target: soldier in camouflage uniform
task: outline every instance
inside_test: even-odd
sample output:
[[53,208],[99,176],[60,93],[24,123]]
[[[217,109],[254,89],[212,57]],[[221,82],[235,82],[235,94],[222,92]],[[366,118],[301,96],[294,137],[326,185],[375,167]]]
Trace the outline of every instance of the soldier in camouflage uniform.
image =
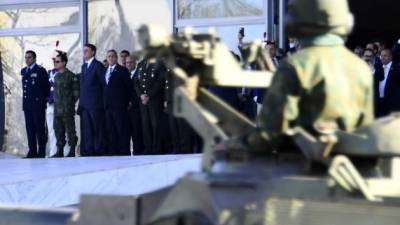
[[258,138],[250,135],[248,139],[250,143],[254,140],[253,146],[260,146],[259,139],[261,134],[264,139],[269,139],[270,147],[278,147],[280,138],[287,129],[298,126],[303,128],[312,134],[318,135],[321,127],[329,124],[338,129],[346,131],[351,131],[358,127],[370,123],[373,119],[373,92],[372,79],[368,65],[351,52],[344,46],[345,38],[351,31],[353,24],[353,18],[349,10],[347,0],[294,0],[289,5],[287,19],[287,31],[290,36],[296,36],[299,40],[303,49],[282,61],[274,77],[269,90],[264,100],[263,107],[260,118],[262,122],[262,132],[256,132],[252,135],[258,134]]
[[77,144],[78,139],[76,134],[74,117],[75,113],[75,104],[79,97],[79,80],[77,76],[66,68],[68,60],[66,53],[61,53],[56,57],[55,62],[56,67],[58,70],[58,74],[54,77],[54,129],[56,134],[57,144],[57,152],[55,157],[63,157],[63,149],[66,143],[65,134],[67,132],[68,139],[68,143],[70,147],[70,151],[67,157],[75,157],[75,148]]

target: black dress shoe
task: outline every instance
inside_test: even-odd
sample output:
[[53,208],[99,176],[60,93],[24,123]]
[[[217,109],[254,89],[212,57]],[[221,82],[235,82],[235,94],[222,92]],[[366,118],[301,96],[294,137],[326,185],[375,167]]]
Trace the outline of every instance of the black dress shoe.
[[65,157],[75,157],[75,148],[71,148],[67,156]]

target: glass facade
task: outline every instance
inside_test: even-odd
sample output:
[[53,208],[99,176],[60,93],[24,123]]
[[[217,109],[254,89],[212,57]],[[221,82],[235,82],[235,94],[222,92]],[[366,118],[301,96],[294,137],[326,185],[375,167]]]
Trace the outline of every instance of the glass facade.
[[268,1],[264,0],[175,0],[176,7],[175,16],[176,21],[175,26],[180,30],[188,26],[194,27],[197,32],[207,32],[210,26],[216,28],[217,34],[227,45],[234,52],[238,53],[237,47],[238,43],[237,36],[238,32],[241,27],[245,28],[246,38],[245,36],[245,41],[251,41],[255,39],[262,39],[264,32],[267,32],[267,26],[266,22],[267,14],[266,9]]
[[16,9],[0,11],[0,16],[3,20],[1,27],[2,29],[19,28],[41,27],[60,26],[64,26],[79,25],[79,6],[70,6],[72,7],[52,8],[46,8],[24,9]]
[[[261,39],[263,38],[263,34],[265,30],[265,25],[259,24],[255,24],[253,25],[249,25],[241,26],[237,25],[219,26],[215,27],[217,31],[217,36],[221,38],[231,51],[235,52],[236,54],[240,55],[240,53],[238,49],[238,42],[237,35],[240,28],[243,27],[245,28],[245,37],[244,41],[247,42],[257,39]],[[197,27],[195,30],[199,33],[203,33],[208,31],[209,27]]]
[[173,24],[173,0],[154,0],[150,1],[132,0],[122,0],[118,1],[110,0],[105,0],[103,1],[90,1],[88,7],[88,22],[89,30],[88,34],[89,38],[89,42],[95,44],[99,50],[97,57],[99,59],[105,59],[106,51],[110,49],[114,49],[118,51],[125,49],[129,51],[133,51],[138,50],[139,46],[138,45],[136,31],[142,24],[156,24],[172,32]]
[[215,18],[238,17],[256,17],[263,16],[263,0],[177,0],[178,19],[206,19]]

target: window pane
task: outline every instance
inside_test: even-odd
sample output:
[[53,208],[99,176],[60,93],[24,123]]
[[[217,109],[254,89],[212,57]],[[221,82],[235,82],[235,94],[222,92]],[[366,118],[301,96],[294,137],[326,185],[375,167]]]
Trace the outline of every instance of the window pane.
[[[217,35],[226,45],[230,50],[235,52],[236,54],[240,55],[240,52],[238,50],[238,42],[237,35],[240,28],[243,27],[245,28],[245,35],[244,42],[250,42],[255,40],[258,39],[262,40],[263,39],[263,35],[266,30],[266,29],[265,25],[253,24],[254,25],[249,25],[241,26],[237,25],[231,26],[217,26],[215,27],[217,31]],[[196,27],[195,30],[198,33],[207,33],[209,29],[209,27]]]
[[79,25],[79,7],[75,6],[70,7],[56,8],[49,8],[43,9],[39,8],[33,9],[16,9],[10,10],[0,11],[0,28],[6,29],[13,28],[41,27],[53,26],[70,25]]
[[195,19],[214,18],[237,17],[263,16],[263,0],[178,0],[178,19]]
[[16,37],[6,37],[0,38],[0,48],[3,64],[4,73],[5,107],[5,131],[5,139],[4,148],[7,152],[21,154],[25,154],[28,149],[25,127],[24,116],[22,109],[22,91],[20,70],[25,66],[24,59],[24,52],[27,50],[34,50],[37,54],[37,64],[43,66],[48,70],[53,68],[51,58],[57,40],[60,41],[59,49],[68,52],[69,60],[67,67],[74,72],[79,72],[80,68],[81,50],[79,34],[65,34],[63,35],[36,36]]
[[156,24],[164,28],[167,32],[172,31],[172,1],[158,0],[145,1],[135,0],[121,0],[117,1],[111,0],[105,0],[101,1],[89,1],[88,9],[89,41],[97,46],[99,50],[97,56],[98,60],[103,60],[105,57],[105,53],[107,50],[112,48],[118,51],[125,49],[129,51],[138,50],[138,45],[136,35],[136,30],[143,24]]

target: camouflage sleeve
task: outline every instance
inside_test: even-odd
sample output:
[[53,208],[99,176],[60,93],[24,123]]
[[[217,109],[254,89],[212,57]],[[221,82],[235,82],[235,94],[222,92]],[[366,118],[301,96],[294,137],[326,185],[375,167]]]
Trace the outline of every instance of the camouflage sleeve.
[[79,98],[80,92],[80,83],[78,75],[73,74],[72,79],[73,95],[75,103]]
[[301,84],[298,78],[295,70],[291,65],[286,62],[282,62],[272,81],[271,85],[264,99],[262,113],[261,111],[260,119],[262,128],[266,130],[268,134],[271,138],[278,136],[289,127],[290,123],[298,117],[299,112],[298,107],[301,89],[302,89]]

